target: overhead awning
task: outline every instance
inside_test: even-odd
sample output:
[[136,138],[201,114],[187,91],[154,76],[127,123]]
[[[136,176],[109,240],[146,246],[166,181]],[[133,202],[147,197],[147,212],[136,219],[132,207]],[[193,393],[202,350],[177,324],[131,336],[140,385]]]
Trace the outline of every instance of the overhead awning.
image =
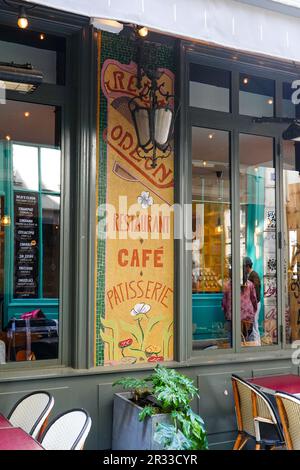
[[[264,0],[260,2],[243,0],[238,1],[234,0],[36,0],[28,3],[35,3],[95,18],[113,19],[123,22],[143,25],[153,30],[193,40],[203,41],[227,47],[289,60],[300,62],[300,16],[292,14],[293,7],[300,6],[300,0]],[[280,5],[283,12],[257,6],[267,4],[265,3],[277,5],[284,4],[291,6]]]

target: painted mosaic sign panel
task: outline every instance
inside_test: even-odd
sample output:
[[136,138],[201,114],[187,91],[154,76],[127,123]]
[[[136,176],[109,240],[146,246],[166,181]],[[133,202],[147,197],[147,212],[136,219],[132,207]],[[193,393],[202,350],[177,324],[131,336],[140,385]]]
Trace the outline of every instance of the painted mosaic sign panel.
[[[128,104],[131,99],[139,93],[136,87],[136,64],[132,62],[126,65],[108,58],[102,66],[101,77],[101,87],[107,101],[107,126],[102,137],[107,145],[106,201],[111,211],[106,226],[107,237],[105,247],[105,311],[101,321],[101,338],[104,345],[104,365],[129,364],[169,360],[173,359],[173,216],[171,208],[173,201],[174,165],[173,154],[165,159],[159,160],[156,168],[151,168],[151,162],[140,158],[137,152],[137,139]],[[164,90],[173,93],[173,74],[167,69],[161,69],[162,75],[159,82],[164,83]],[[143,86],[147,85],[145,76]],[[147,106],[147,99],[143,105]]]

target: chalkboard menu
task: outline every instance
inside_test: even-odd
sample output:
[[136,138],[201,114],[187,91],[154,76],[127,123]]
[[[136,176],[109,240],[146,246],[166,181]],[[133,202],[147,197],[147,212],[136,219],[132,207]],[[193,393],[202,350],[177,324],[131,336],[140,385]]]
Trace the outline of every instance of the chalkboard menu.
[[38,251],[39,243],[38,220],[38,194],[31,192],[18,192],[14,191],[14,238],[15,244],[14,251],[15,255],[14,270],[14,298],[38,298]]

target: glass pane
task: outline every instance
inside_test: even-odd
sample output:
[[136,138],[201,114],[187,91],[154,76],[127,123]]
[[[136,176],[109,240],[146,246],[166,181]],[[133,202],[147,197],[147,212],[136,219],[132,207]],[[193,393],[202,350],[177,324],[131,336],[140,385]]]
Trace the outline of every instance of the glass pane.
[[230,72],[219,69],[217,69],[196,64],[191,64],[190,67],[190,101],[189,99],[190,106],[212,110],[228,112],[230,111],[230,88],[231,76]]
[[1,53],[1,61],[9,63],[13,62],[17,64],[24,64],[24,57],[26,57],[26,62],[30,63],[35,68],[43,72],[43,79],[45,83],[56,83],[56,51],[46,51],[21,44],[12,43],[3,41],[0,40],[0,46],[1,52],[4,50],[3,54]]
[[[0,227],[0,315],[3,311],[4,297],[4,291],[5,267],[4,263],[5,251],[5,228],[8,223],[9,225],[10,219],[5,214],[5,200],[4,196],[0,196],[0,222],[1,220]],[[0,317],[0,339],[1,337],[1,332],[3,328],[3,319],[1,314]]]
[[277,330],[277,284],[276,261],[276,220],[275,197],[275,170],[273,160],[273,139],[254,135],[240,134],[240,143],[240,230],[241,270],[240,274],[241,284],[240,292],[241,314],[241,333],[243,346],[261,346],[274,344],[278,343]]
[[59,149],[47,148],[40,148],[41,168],[41,180],[42,190],[54,191],[55,192],[60,192],[60,159],[61,155]]
[[[60,143],[61,133],[60,108],[4,99],[0,105],[0,200],[1,204],[0,249],[0,362],[54,359],[58,357],[59,290],[60,252],[59,242],[60,224]],[[26,95],[22,95],[22,99],[26,100]]]
[[38,148],[25,145],[12,144],[13,154],[13,180],[15,188],[28,189],[36,191],[38,190]]
[[42,216],[43,220],[43,264],[44,268],[43,273],[43,297],[48,298],[58,298],[59,294],[59,264],[60,242],[60,198],[55,196],[45,195],[42,198],[42,208],[43,212]]
[[192,280],[193,290],[192,297],[193,333],[193,349],[222,348],[231,348],[231,221],[230,178],[229,133],[224,131],[193,127],[192,132],[192,194],[193,198],[192,215],[193,244],[192,259]]
[[[294,118],[299,118],[300,116],[300,105],[295,104],[295,99],[299,99],[299,92],[295,89],[292,88],[292,84],[290,83],[285,82],[283,85],[282,94],[283,92],[282,109],[282,115],[283,117]],[[293,96],[294,92],[296,94]]]
[[240,81],[239,104],[239,113],[243,115],[256,116],[260,117],[265,116],[269,117],[274,115],[274,108],[275,86],[274,81],[269,79],[251,76],[250,75],[240,74]]
[[0,105],[0,139],[5,139],[9,141],[22,142],[53,146],[60,146],[60,109],[53,106],[41,105],[16,101],[6,100],[4,105]]
[[284,293],[285,299],[285,312],[286,326],[285,330],[287,344],[300,339],[300,175],[300,145],[289,141],[283,141],[284,168],[284,232],[284,243],[285,263],[284,267],[285,283]]
[[1,25],[0,38],[1,62],[20,64],[30,64],[33,68],[43,73],[43,83],[60,84],[64,84],[65,76],[65,69],[64,65],[65,61],[65,39],[45,33],[32,31],[32,29],[22,30],[18,28],[11,28]]

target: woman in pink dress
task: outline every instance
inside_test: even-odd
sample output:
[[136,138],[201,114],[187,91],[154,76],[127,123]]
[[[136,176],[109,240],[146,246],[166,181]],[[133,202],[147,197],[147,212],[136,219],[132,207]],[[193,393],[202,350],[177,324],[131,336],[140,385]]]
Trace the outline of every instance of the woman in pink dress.
[[[243,285],[241,287],[240,301],[241,319],[241,328],[243,336],[246,340],[252,330],[253,325],[257,308],[257,301],[255,288],[254,284],[245,277],[244,277],[243,281]],[[224,287],[222,303],[222,308],[224,312],[225,319],[227,323],[227,328],[231,332],[232,308],[232,289],[231,282],[230,280],[225,283]]]

